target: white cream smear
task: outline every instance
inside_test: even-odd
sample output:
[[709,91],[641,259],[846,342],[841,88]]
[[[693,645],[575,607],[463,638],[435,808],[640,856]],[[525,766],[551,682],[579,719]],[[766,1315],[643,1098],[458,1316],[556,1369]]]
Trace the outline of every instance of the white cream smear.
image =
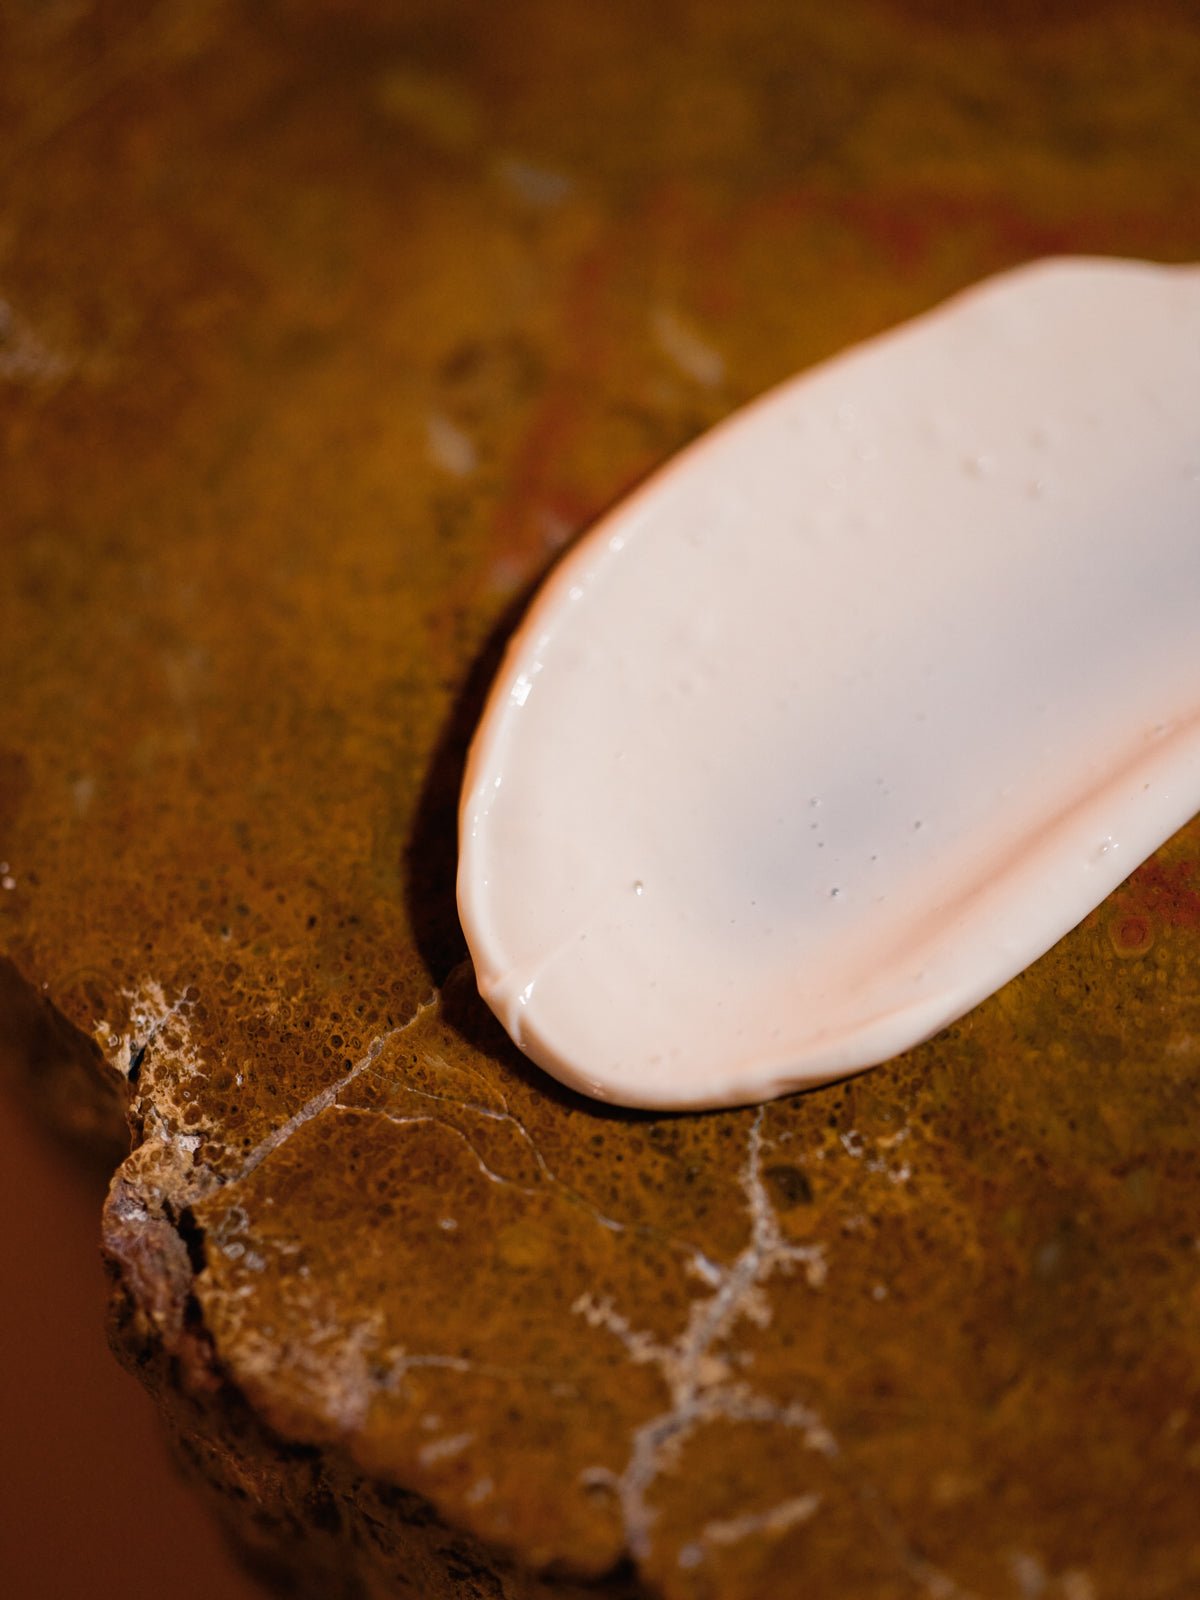
[[581,541],[553,572],[512,641],[470,753],[460,816],[459,906],[481,991],[517,1044],[541,1066],[578,1090],[632,1106],[689,1108],[755,1102],[873,1065],[930,1036],[1041,955],[1200,807],[1200,268],[1063,259],[1011,272],[772,391],[683,452]]

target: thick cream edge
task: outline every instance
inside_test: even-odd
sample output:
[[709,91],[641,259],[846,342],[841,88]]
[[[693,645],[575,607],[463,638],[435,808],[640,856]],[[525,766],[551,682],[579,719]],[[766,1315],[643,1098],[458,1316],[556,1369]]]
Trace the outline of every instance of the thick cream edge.
[[459,907],[481,990],[519,1046],[556,1077],[586,1092],[631,1105],[679,1108],[754,1102],[870,1066],[909,1047],[973,1006],[1051,945],[1200,807],[1200,269],[1057,260],[1009,273],[768,393],[687,449],[583,538],[551,575],[510,644],[470,753],[460,813]]

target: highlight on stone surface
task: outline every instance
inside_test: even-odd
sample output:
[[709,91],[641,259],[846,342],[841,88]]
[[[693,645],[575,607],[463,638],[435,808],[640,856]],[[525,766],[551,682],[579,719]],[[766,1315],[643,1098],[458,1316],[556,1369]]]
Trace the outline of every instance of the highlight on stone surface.
[[1007,981],[1079,921],[1200,806],[1200,721],[1194,644],[1200,604],[1200,269],[1081,259],[1040,263],[997,278],[773,391],[692,446],[592,530],[554,571],[511,643],[473,746],[462,797],[459,906],[482,992],[514,1040],[539,1064],[581,1091],[638,1107],[749,1104],[875,1064],[924,1039]]

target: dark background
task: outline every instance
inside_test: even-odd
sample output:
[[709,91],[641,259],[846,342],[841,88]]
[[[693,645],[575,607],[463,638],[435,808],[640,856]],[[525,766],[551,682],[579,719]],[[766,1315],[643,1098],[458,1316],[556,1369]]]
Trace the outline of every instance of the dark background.
[[234,1565],[197,1497],[182,1484],[171,1463],[148,1395],[116,1363],[106,1345],[104,1330],[106,1287],[97,1242],[103,1178],[82,1169],[77,1155],[54,1144],[10,1099],[0,1099],[0,1400],[0,1593],[8,1600],[163,1600],[238,1600],[262,1594]]

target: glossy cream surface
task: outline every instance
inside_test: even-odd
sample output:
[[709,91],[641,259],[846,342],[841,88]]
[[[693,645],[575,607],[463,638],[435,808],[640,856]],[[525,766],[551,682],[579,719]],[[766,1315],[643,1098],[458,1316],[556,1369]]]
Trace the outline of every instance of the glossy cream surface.
[[511,643],[470,753],[460,815],[459,906],[481,991],[518,1045],[545,1069],[582,1091],[628,1105],[684,1108],[755,1102],[878,1063],[932,1034],[1039,956],[1200,807],[1200,268],[1062,259],[1004,275],[770,392],[687,449],[586,535],[553,572]]

